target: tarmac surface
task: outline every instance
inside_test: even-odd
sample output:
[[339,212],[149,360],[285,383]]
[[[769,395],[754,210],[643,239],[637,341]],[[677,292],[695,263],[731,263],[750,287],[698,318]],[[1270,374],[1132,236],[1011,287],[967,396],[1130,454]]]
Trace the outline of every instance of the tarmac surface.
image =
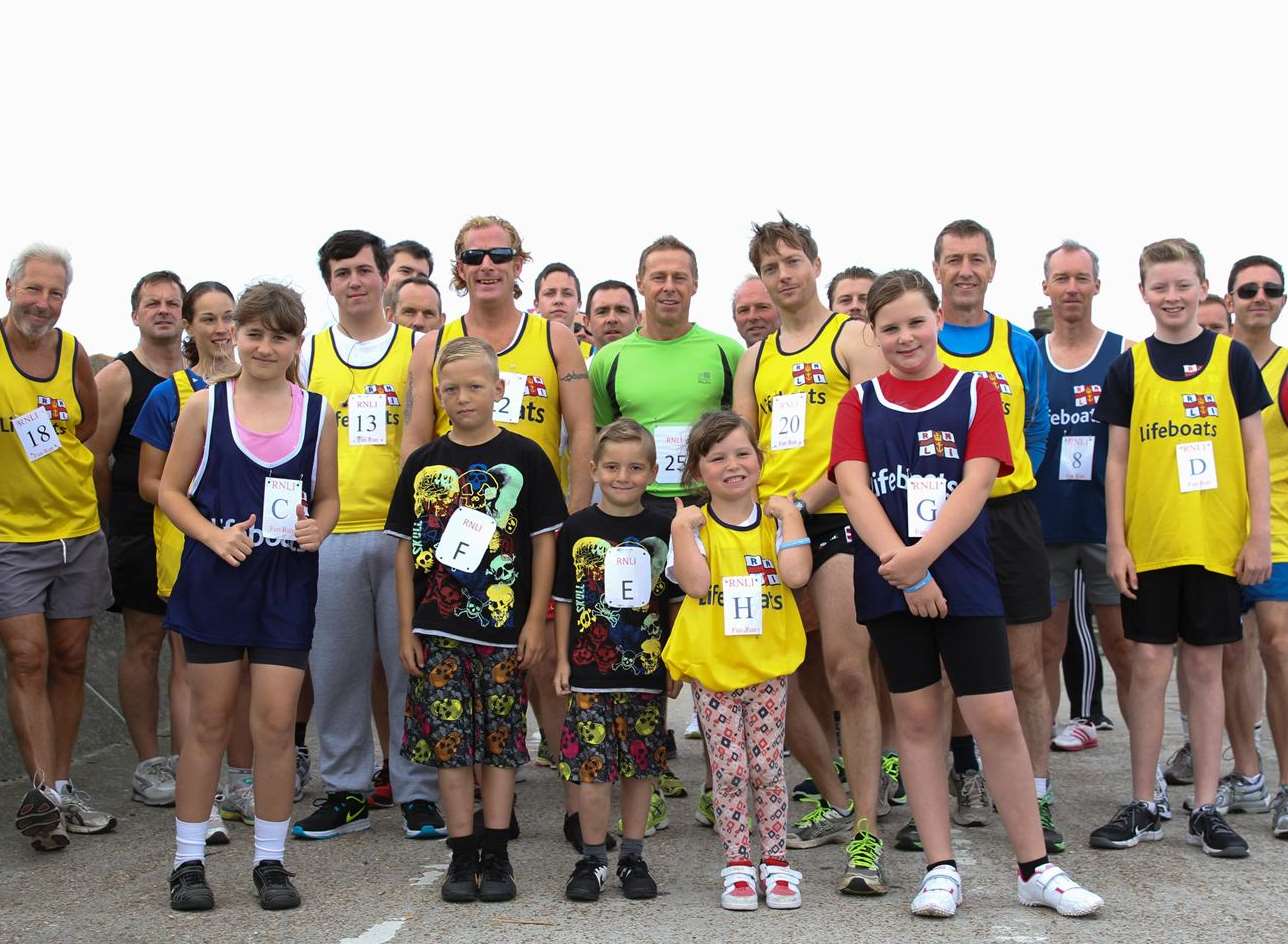
[[[1107,820],[1128,791],[1126,730],[1102,732],[1100,748],[1052,757],[1056,825],[1066,833],[1070,850],[1054,859],[1108,901],[1093,919],[1067,919],[1047,910],[1020,907],[1015,896],[1015,864],[1000,826],[954,830],[955,852],[964,877],[965,901],[952,921],[917,920],[907,910],[923,870],[921,855],[895,851],[892,837],[910,815],[903,806],[882,822],[891,892],[883,898],[852,898],[836,891],[845,863],[842,844],[794,852],[791,862],[804,873],[802,909],[792,912],[729,913],[718,907],[720,850],[716,835],[693,821],[702,765],[700,742],[682,739],[674,769],[690,788],[689,797],[670,801],[670,826],[645,841],[645,855],[662,891],[651,903],[623,900],[613,875],[598,904],[573,904],[562,893],[577,856],[562,839],[558,775],[530,766],[517,803],[523,836],[510,846],[520,895],[511,903],[450,905],[440,901],[438,884],[450,854],[443,842],[405,840],[397,810],[372,812],[370,831],[320,843],[288,839],[287,867],[294,871],[305,904],[293,912],[266,913],[258,907],[250,879],[252,829],[232,823],[232,844],[210,850],[207,868],[218,906],[212,913],[179,914],[168,910],[167,881],[173,849],[173,811],[130,802],[129,782],[135,759],[127,745],[109,746],[77,762],[76,782],[120,820],[114,834],[76,837],[62,853],[36,853],[7,822],[0,831],[0,942],[298,942],[302,944],[400,944],[485,941],[544,942],[555,940],[682,942],[750,937],[778,944],[864,938],[891,941],[965,940],[1027,944],[1284,939],[1288,936],[1288,901],[1283,892],[1288,869],[1288,842],[1273,839],[1266,814],[1230,817],[1253,849],[1250,859],[1212,860],[1184,842],[1183,786],[1171,788],[1177,816],[1165,829],[1165,840],[1116,853],[1088,849],[1087,833]],[[14,779],[0,785],[0,810],[15,810],[25,786]],[[671,725],[682,732],[691,707],[686,692],[671,710]],[[320,788],[316,778],[295,816],[305,816]],[[1175,711],[1169,713],[1168,750],[1180,743]],[[802,776],[796,761],[789,761],[789,785]],[[1111,677],[1106,680],[1105,705],[1114,705]],[[1276,769],[1266,736],[1266,771]]]

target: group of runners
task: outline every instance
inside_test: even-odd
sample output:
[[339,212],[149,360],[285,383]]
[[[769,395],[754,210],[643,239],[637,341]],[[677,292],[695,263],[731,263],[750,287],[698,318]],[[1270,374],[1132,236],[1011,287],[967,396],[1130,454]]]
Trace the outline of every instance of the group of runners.
[[[447,321],[428,248],[352,229],[333,234],[318,251],[319,272],[339,311],[336,323],[312,336],[297,292],[265,281],[241,292],[157,270],[140,278],[129,300],[139,343],[94,375],[86,350],[57,324],[73,275],[67,252],[41,243],[21,251],[8,270],[0,379],[0,614],[10,720],[31,781],[15,825],[42,852],[116,826],[71,780],[92,618],[109,604],[123,615],[119,700],[136,754],[133,800],[176,809],[171,908],[211,909],[205,846],[229,841],[228,821],[254,826],[253,885],[265,909],[298,907],[302,898],[284,865],[287,837],[317,841],[369,829],[371,810],[397,806],[408,839],[445,839],[452,856],[440,893],[449,902],[514,898],[515,783],[528,761],[528,702],[542,734],[537,760],[563,776],[564,835],[576,853],[566,897],[593,902],[608,883],[610,850],[626,898],[658,894],[643,848],[687,788],[667,767],[675,751],[666,702],[691,683],[695,711],[685,734],[704,739],[706,776],[694,815],[721,839],[720,904],[733,910],[800,907],[802,876],[788,850],[842,844],[845,894],[885,895],[889,862],[879,820],[906,802],[914,815],[890,842],[926,859],[913,913],[949,917],[962,899],[949,825],[986,826],[999,816],[1015,851],[1018,901],[1078,916],[1104,905],[1049,858],[1064,851],[1048,751],[1088,749],[1111,722],[1098,700],[1095,621],[1131,740],[1130,798],[1088,840],[1103,850],[1159,839],[1172,812],[1167,783],[1193,783],[1184,838],[1215,858],[1249,855],[1227,812],[1268,812],[1270,834],[1288,839],[1288,358],[1269,337],[1284,304],[1282,266],[1259,254],[1234,263],[1223,296],[1211,295],[1201,251],[1183,238],[1150,243],[1140,254],[1140,295],[1156,321],[1154,335],[1135,343],[1094,323],[1100,261],[1090,248],[1066,240],[1041,263],[1054,326],[1041,338],[985,308],[997,261],[991,233],[973,220],[952,221],[934,238],[932,272],[843,268],[821,292],[822,257],[808,228],[784,218],[755,226],[730,316],[741,342],[690,320],[699,278],[695,251],[671,235],[643,249],[634,279],[582,287],[569,265],[552,262],[535,277],[530,311],[519,307],[529,254],[509,221],[481,215],[459,228],[448,281],[469,307]],[[1164,694],[1177,660],[1186,740],[1163,767]],[[158,736],[160,652],[169,643],[170,745]],[[1262,707],[1281,768],[1264,772],[1259,751]],[[787,748],[810,776],[788,791],[782,759]],[[314,775],[322,788],[307,816],[291,817]],[[1057,723],[1062,657],[1072,717]],[[621,820],[611,823],[612,783],[621,782]],[[1235,765],[1220,771],[1226,727]],[[810,808],[792,822],[789,798]]]

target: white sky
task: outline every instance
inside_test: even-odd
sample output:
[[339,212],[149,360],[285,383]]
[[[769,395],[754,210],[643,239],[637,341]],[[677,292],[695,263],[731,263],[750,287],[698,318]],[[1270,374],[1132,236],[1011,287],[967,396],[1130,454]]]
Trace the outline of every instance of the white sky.
[[[168,267],[190,283],[217,278],[236,290],[264,276],[285,280],[302,290],[317,328],[335,316],[315,265],[315,250],[334,229],[357,227],[430,245],[444,287],[455,230],[471,214],[496,213],[514,221],[535,258],[524,285],[550,260],[567,261],[587,286],[609,276],[632,280],[640,248],[670,231],[696,248],[701,272],[694,319],[731,334],[729,295],[746,272],[750,224],[781,210],[815,230],[826,278],[848,264],[929,269],[933,237],[945,221],[968,215],[992,228],[999,265],[987,307],[1028,326],[1039,303],[1042,255],[1065,236],[1096,248],[1103,262],[1097,322],[1139,338],[1153,325],[1135,287],[1138,249],[1157,237],[1187,235],[1205,251],[1213,289],[1223,293],[1230,262],[1255,251],[1286,260],[1283,129],[1285,12],[1271,3],[816,3],[492,3],[481,4],[282,3],[28,4],[5,10],[0,72],[6,99],[0,139],[6,195],[0,215],[0,251],[7,260],[36,238],[69,247],[76,275],[61,321],[95,353],[133,346],[127,295],[140,273]],[[449,316],[465,307],[448,291]]]

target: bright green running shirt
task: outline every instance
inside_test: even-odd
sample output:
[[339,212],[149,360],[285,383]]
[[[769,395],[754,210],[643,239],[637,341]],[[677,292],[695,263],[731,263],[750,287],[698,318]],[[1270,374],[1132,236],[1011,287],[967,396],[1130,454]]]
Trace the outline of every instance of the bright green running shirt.
[[684,336],[668,341],[650,340],[637,330],[597,351],[589,367],[596,425],[602,427],[622,416],[635,420],[652,432],[657,442],[659,472],[657,481],[649,487],[649,493],[659,497],[681,496],[692,490],[679,485],[684,466],[688,428],[705,412],[732,407],[734,373],[745,348],[737,341],[694,324]]

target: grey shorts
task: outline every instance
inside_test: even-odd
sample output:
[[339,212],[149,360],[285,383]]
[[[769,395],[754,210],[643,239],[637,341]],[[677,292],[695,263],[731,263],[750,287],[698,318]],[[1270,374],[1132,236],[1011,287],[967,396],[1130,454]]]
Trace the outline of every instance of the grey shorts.
[[1088,601],[1094,606],[1118,605],[1122,600],[1115,583],[1107,576],[1107,553],[1105,544],[1085,543],[1048,544],[1046,548],[1050,569],[1053,600],[1057,603],[1069,601],[1073,595],[1074,572],[1080,564],[1083,571]]
[[107,545],[102,531],[84,537],[31,543],[0,542],[0,619],[42,613],[47,619],[73,619],[90,617],[112,603]]

